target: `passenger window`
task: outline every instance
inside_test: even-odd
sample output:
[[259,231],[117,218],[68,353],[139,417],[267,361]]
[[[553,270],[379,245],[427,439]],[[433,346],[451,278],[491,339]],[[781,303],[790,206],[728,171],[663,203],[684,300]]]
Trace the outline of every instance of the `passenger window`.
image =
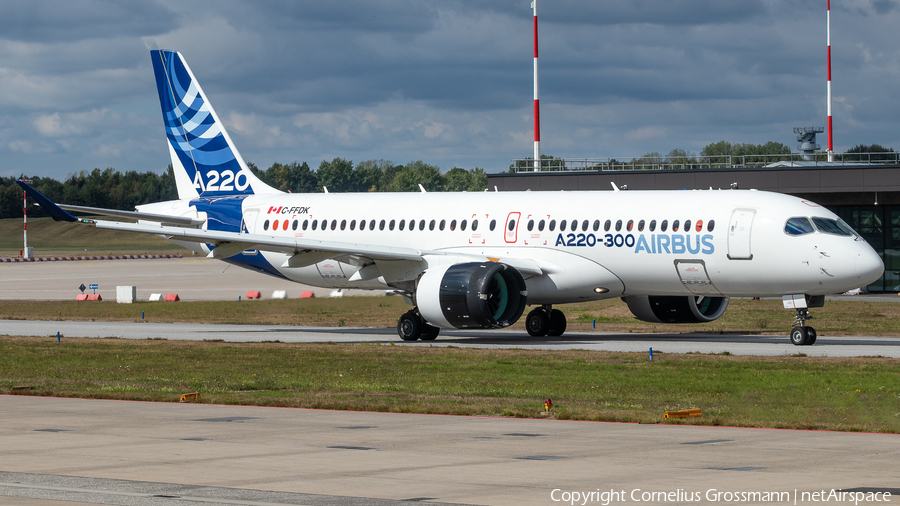
[[432,219],[429,223],[429,230],[432,231],[434,230],[436,221]]
[[383,218],[379,223],[379,230],[382,231],[384,230],[386,223],[386,222]]
[[823,233],[842,236],[850,236],[854,235],[853,231],[846,225],[833,219],[818,217],[813,217],[812,219],[816,229]]
[[622,228],[622,220],[617,220],[615,228],[616,231],[620,231]]
[[556,226],[556,222],[555,220],[551,220],[549,223],[549,231],[554,231]]
[[703,227],[703,221],[701,220],[697,220],[695,227],[695,228],[697,232],[701,232]]
[[691,226],[690,228],[691,222],[690,220],[686,220],[684,223],[684,225],[683,230],[686,232],[690,232]]
[[373,218],[369,223],[369,230],[374,230],[375,228],[376,222]]
[[284,220],[283,224],[282,229],[286,231],[289,225],[289,220]]
[[509,221],[508,228],[509,231],[513,231],[515,228],[515,221],[514,219]]
[[461,231],[465,231],[467,227],[467,220],[463,219],[460,225],[460,227]]
[[425,227],[425,220],[423,219],[424,220],[420,220],[419,225],[419,227],[418,227],[420,231],[423,231]]
[[355,220],[351,220],[350,225],[350,229],[351,231],[355,230],[357,221],[354,219]]
[[450,225],[450,229],[451,231],[455,231],[457,225],[457,221],[455,219],[451,221]]
[[272,230],[275,231],[278,229],[279,224],[279,220],[275,220],[273,221]]
[[643,231],[645,226],[645,222],[644,220],[640,220],[638,223],[638,231]]
[[440,222],[439,226],[439,230],[443,231],[444,230],[446,221],[442,219]]
[[494,231],[496,226],[496,220],[491,220],[489,227],[490,231]]
[[309,222],[309,220],[304,220],[302,227],[302,230],[307,230]]
[[599,220],[595,220],[593,224],[593,231],[595,232],[599,231],[600,226],[600,222]]
[[396,221],[392,219],[389,223],[389,230],[394,230],[396,222]]
[[540,222],[538,224],[538,230],[542,232],[545,226],[545,220],[540,220]]
[[656,220],[651,220],[650,224],[649,225],[649,231],[651,232],[655,231],[656,227]]
[[714,220],[710,220],[707,225],[707,230],[708,232],[712,232],[713,231],[715,226],[715,222]]
[[611,220],[606,220],[604,226],[604,231],[609,231],[611,227]]
[[472,225],[472,230],[473,232],[477,230],[478,224],[478,220],[473,220]]
[[560,231],[565,231],[567,227],[567,220],[562,220],[560,223]]
[[589,224],[588,220],[584,220],[582,223],[582,231],[587,231]]
[[399,223],[398,228],[401,232],[402,231],[405,229],[405,220],[403,219],[401,219]]
[[337,226],[337,222],[336,219],[333,219],[331,223],[331,230],[335,230]]
[[572,220],[570,228],[571,231],[576,231],[578,226],[577,220]]
[[666,220],[661,221],[660,230],[661,232],[665,232],[666,231],[668,226],[668,221]]
[[672,224],[672,228],[673,232],[677,232],[679,229],[680,220],[674,220]]
[[787,220],[784,230],[788,235],[802,235],[814,232],[814,229],[808,218],[802,217],[795,217]]
[[346,220],[342,220],[341,223],[340,228],[342,231],[345,230],[346,224],[347,224]]
[[529,231],[532,231],[535,223],[534,220],[529,220],[527,227],[528,232]]
[[[313,220],[312,225],[312,230],[314,230],[314,232],[317,228],[318,220]],[[268,221],[265,223],[268,224]]]
[[626,230],[630,232],[633,230],[634,224],[633,220],[629,220],[627,223],[626,228]]
[[268,230],[270,222],[268,221],[270,220],[265,220],[263,228],[264,230]]
[[293,220],[292,225],[292,230],[296,231],[298,227],[298,220]]

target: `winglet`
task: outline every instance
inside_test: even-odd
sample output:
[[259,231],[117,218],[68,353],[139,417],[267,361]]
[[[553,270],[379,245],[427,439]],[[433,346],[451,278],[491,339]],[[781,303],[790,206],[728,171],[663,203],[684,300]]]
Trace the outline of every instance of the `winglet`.
[[34,201],[40,205],[42,209],[46,212],[56,221],[64,221],[71,222],[80,221],[79,219],[73,216],[59,207],[54,203],[23,181],[15,181]]

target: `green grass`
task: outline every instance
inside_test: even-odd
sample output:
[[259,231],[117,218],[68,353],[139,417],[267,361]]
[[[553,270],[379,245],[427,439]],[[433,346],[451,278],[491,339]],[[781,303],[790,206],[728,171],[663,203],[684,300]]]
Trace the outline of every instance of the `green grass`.
[[[36,256],[59,252],[91,252],[95,253],[108,252],[144,252],[177,251],[184,254],[185,250],[156,235],[127,233],[109,230],[101,230],[89,225],[58,222],[46,218],[29,218],[28,223],[28,245],[34,247]],[[17,255],[23,247],[23,222],[21,218],[0,220],[0,252],[10,255]]]
[[[900,429],[900,389],[895,376],[900,360],[883,358],[751,357],[657,354],[652,362],[643,354],[578,351],[493,350],[369,345],[306,344],[139,341],[112,339],[64,339],[59,345],[54,338],[0,338],[0,392],[19,386],[33,387],[29,394],[69,397],[174,401],[183,393],[201,392],[200,402],[332,409],[522,417],[541,417],[545,398],[554,400],[552,417],[564,419],[890,432]],[[663,421],[664,411],[701,407],[705,416],[697,419]]]

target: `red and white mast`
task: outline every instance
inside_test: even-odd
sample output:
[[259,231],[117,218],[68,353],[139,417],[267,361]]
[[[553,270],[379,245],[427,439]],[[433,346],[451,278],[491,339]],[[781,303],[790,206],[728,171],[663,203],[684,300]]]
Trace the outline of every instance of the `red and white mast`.
[[[31,258],[28,251],[27,240],[27,193],[23,191],[23,228],[24,244],[24,248],[21,255],[25,258]],[[27,180],[23,174],[22,181],[26,183],[30,183],[32,181]]]
[[533,171],[537,172],[541,170],[540,145],[540,121],[539,98],[538,75],[538,22],[536,8],[536,4],[537,0],[532,0],[531,6],[533,10],[533,29],[534,51],[534,167]]
[[830,0],[827,0],[827,81],[827,133],[828,137],[827,142],[827,158],[829,162],[834,162],[833,149],[832,116],[832,96],[831,73],[831,54],[830,31]]

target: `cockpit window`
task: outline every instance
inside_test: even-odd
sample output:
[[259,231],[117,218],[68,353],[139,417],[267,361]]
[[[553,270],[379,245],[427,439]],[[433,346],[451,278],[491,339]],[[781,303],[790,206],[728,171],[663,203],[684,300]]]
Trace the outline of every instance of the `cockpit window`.
[[789,235],[802,235],[814,232],[813,227],[808,218],[802,217],[795,217],[787,220],[784,231]]
[[818,230],[823,233],[844,236],[851,236],[855,235],[851,228],[844,223],[833,219],[817,217],[813,217],[813,222]]

